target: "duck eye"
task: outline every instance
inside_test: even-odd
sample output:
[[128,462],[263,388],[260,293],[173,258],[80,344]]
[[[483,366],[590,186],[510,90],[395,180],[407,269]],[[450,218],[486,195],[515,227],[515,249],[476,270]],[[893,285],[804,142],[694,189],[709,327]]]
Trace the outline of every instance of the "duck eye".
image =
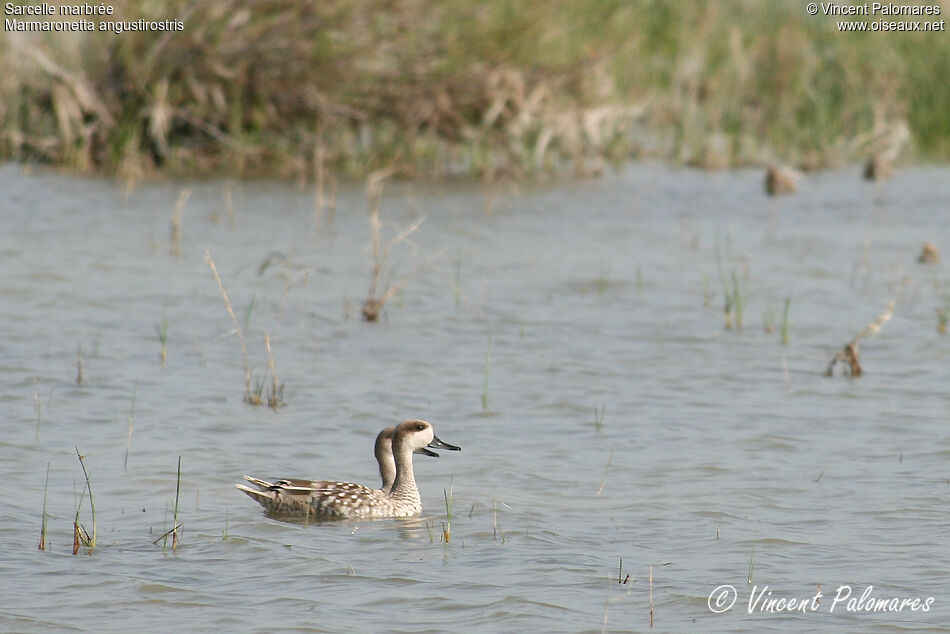
[[418,431],[422,431],[425,429],[425,425],[423,424],[419,424],[415,427]]

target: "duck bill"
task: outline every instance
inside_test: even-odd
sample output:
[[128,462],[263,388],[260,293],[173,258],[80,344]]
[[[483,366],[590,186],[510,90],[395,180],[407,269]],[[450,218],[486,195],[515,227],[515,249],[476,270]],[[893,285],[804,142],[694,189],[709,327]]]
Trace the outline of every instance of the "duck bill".
[[429,448],[438,449],[443,449],[447,450],[460,451],[461,449],[460,447],[449,444],[442,441],[437,437],[433,435],[433,439],[428,445]]
[[416,448],[413,453],[418,454],[439,458],[439,454],[426,448]]

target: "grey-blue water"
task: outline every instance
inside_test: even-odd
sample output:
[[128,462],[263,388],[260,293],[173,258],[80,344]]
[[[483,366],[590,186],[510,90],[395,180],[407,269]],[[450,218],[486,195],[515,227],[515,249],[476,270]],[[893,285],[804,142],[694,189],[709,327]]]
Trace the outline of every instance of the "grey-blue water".
[[[378,324],[359,317],[372,271],[368,207],[362,185],[342,188],[335,210],[315,211],[313,191],[267,182],[143,184],[128,195],[113,183],[0,167],[0,218],[0,480],[0,631],[644,631],[650,628],[651,596],[655,631],[950,631],[950,386],[950,337],[937,334],[937,310],[948,303],[948,264],[918,265],[917,254],[926,239],[950,254],[950,170],[944,167],[906,169],[880,188],[860,181],[857,169],[809,176],[797,195],[771,200],[762,193],[761,172],[707,173],[640,164],[596,181],[487,189],[477,184],[387,185],[381,205],[383,246],[424,214],[423,225],[389,252],[380,286],[399,283],[436,255],[388,304]],[[429,419],[442,439],[464,448],[435,459],[418,456],[415,469],[426,508],[418,519],[300,525],[277,521],[232,486],[245,474],[378,482],[371,444],[379,429],[409,417]],[[240,342],[204,255],[210,251],[246,336],[252,383],[272,384],[264,333],[269,337],[285,406],[277,411],[242,403],[245,382]],[[863,377],[822,376],[834,353],[897,298],[892,320],[860,343]],[[84,456],[95,501],[97,545],[72,556],[74,513],[91,533],[92,518],[76,447]],[[744,328],[725,330],[720,265],[726,285],[745,287]],[[152,543],[172,526],[179,455],[181,545]],[[724,583],[736,588],[736,605],[721,615],[710,611],[709,594]],[[804,612],[771,613],[765,599],[808,600]],[[49,469],[47,551],[38,551],[47,465]],[[188,186],[177,247],[169,235],[177,199]],[[785,299],[791,300],[789,342],[780,342]],[[449,489],[452,509],[449,543],[441,541]],[[167,319],[167,360],[161,364],[159,329]]]

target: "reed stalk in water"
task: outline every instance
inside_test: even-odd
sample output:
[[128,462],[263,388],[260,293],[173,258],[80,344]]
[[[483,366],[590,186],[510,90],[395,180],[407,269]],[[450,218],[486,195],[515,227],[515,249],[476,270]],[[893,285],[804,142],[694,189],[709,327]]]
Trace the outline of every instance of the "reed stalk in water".
[[134,385],[130,408],[130,411],[128,419],[128,427],[127,442],[124,461],[124,470],[127,470],[128,461],[130,450],[132,434],[134,429],[134,423],[135,407],[137,392],[137,380]]
[[654,624],[654,611],[653,588],[653,575],[654,565],[650,563],[649,570],[649,626],[652,628]]
[[76,383],[80,385],[84,383],[84,370],[82,350],[82,340],[80,336],[77,346],[77,360],[76,364],[77,370],[76,379]]
[[[426,218],[422,216],[399,233],[385,246],[382,245],[381,234],[382,225],[379,212],[384,183],[394,172],[394,168],[386,168],[372,173],[367,180],[367,194],[371,231],[372,257],[373,261],[368,295],[362,306],[361,312],[365,321],[374,322],[378,320],[385,305],[390,300],[412,280],[442,255],[440,251],[416,268],[413,272],[394,283],[389,273],[387,261],[392,249],[404,241],[419,228]],[[383,275],[387,273],[387,280],[383,280]]]
[[95,548],[97,533],[97,524],[94,500],[89,477],[84,461],[84,456],[79,453],[78,447],[75,447],[76,453],[81,465],[84,476],[85,482],[83,490],[83,494],[88,490],[92,522],[92,533],[91,537],[79,521],[79,517],[83,496],[81,496],[77,506],[74,521],[74,534],[73,555],[77,554],[80,544],[86,547],[91,551]]
[[275,410],[284,405],[283,397],[284,385],[279,380],[276,370],[274,356],[270,341],[269,333],[265,332],[265,344],[269,361],[269,367],[272,380],[267,399],[268,406]]
[[47,549],[47,544],[46,540],[48,515],[47,510],[48,486],[50,466],[51,462],[48,460],[44,489],[43,508],[40,539],[38,545],[38,549],[42,551]]
[[950,323],[950,294],[944,297],[943,306],[936,308],[937,320],[937,332],[940,334],[947,334],[948,330],[948,323]]
[[593,423],[598,434],[602,430],[606,406],[606,404],[602,404],[599,409],[595,404],[594,409],[594,419]]
[[259,402],[255,403],[251,388],[251,375],[248,360],[247,348],[244,333],[239,324],[227,292],[218,273],[213,259],[209,251],[205,252],[205,261],[208,265],[218,286],[220,292],[224,300],[227,312],[231,318],[235,331],[238,337],[242,354],[245,384],[244,402],[250,404],[260,404]]
[[782,323],[780,328],[781,336],[781,340],[783,344],[788,345],[790,338],[790,328],[791,326],[789,318],[790,306],[790,297],[785,297]]
[[186,188],[181,191],[178,198],[175,209],[172,216],[171,225],[171,233],[172,253],[175,255],[181,255],[182,220],[183,212],[187,201],[191,194],[192,189]]
[[482,408],[488,410],[489,381],[491,360],[492,338],[490,335],[487,346],[483,386],[483,391],[481,395]]
[[452,480],[450,477],[450,485],[448,490],[443,489],[446,514],[446,521],[443,525],[442,536],[444,543],[449,543],[451,536],[451,524],[453,511],[454,499],[452,488]]
[[173,517],[172,542],[173,551],[177,550],[177,548],[180,542],[179,531],[181,527],[178,522],[178,517],[180,493],[181,469],[181,456],[179,456],[178,460],[176,482],[176,493]]
[[768,297],[763,312],[763,329],[765,333],[770,334],[775,331],[776,314],[773,306],[772,299]]
[[752,547],[750,553],[750,557],[748,571],[747,582],[750,586],[753,582],[754,570],[754,560],[755,540],[753,540]]
[[167,341],[168,323],[167,314],[163,314],[163,318],[162,322],[156,325],[156,332],[161,345],[160,350],[160,359],[161,365],[165,365],[167,358]]
[[33,383],[34,391],[33,400],[37,423],[35,433],[35,441],[38,445],[40,441],[40,433],[42,418],[41,409],[42,411],[42,404],[38,395],[38,381],[34,376]]
[[500,536],[501,543],[505,543],[506,541],[503,531],[498,521],[498,511],[497,506],[499,503],[507,509],[513,512],[513,509],[501,500],[495,498],[493,501],[493,541],[497,542]]
[[892,300],[882,314],[869,324],[850,341],[833,357],[825,373],[826,376],[833,376],[833,370],[836,363],[840,361],[846,363],[846,371],[850,377],[860,377],[863,372],[859,358],[858,344],[859,340],[865,337],[878,334],[880,330],[892,317],[896,300]]
[[595,496],[600,496],[605,486],[606,481],[607,473],[611,464],[614,453],[614,449],[612,448],[609,455],[608,460],[605,466],[601,484]]

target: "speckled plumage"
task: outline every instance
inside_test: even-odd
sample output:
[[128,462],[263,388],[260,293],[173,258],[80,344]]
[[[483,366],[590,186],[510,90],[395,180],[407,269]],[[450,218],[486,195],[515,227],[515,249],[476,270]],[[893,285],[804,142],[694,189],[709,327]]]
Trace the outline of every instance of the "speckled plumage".
[[[430,424],[424,421],[408,420],[393,428],[384,429],[377,438],[375,452],[379,465],[384,489],[375,489],[355,483],[293,479],[284,479],[271,482],[244,475],[247,481],[255,485],[257,490],[240,484],[235,486],[257,501],[274,516],[322,519],[357,519],[412,516],[419,513],[422,508],[421,499],[414,478],[411,453],[417,452],[437,456],[426,447],[456,450],[460,449],[441,441],[435,436]],[[387,451],[387,436],[391,436],[391,451]],[[391,475],[391,489],[386,485]]]

